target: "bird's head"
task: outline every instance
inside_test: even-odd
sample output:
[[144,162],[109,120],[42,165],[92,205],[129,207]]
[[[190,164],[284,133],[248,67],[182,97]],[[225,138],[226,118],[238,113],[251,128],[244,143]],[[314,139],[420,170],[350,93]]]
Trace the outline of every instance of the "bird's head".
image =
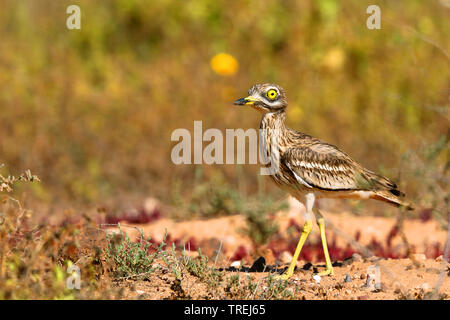
[[273,112],[283,110],[287,107],[287,103],[285,93],[283,89],[279,86],[274,84],[256,84],[250,89],[246,98],[239,99],[234,102],[235,105],[248,105],[258,110],[265,112]]

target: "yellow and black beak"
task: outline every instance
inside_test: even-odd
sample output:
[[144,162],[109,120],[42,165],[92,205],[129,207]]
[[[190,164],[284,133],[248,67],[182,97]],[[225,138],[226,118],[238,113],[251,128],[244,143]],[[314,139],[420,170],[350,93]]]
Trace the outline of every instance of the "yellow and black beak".
[[247,96],[249,97],[239,99],[234,102],[233,104],[236,105],[253,105],[258,102],[260,101],[252,96]]

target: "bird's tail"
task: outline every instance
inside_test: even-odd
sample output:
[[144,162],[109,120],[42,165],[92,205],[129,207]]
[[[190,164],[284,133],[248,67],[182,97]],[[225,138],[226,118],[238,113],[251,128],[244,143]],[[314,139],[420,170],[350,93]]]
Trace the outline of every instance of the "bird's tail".
[[381,190],[373,191],[373,194],[369,197],[376,200],[380,200],[389,203],[398,207],[402,207],[407,209],[408,210],[414,210],[414,209],[413,205],[409,203],[402,200],[401,197],[405,197],[403,193],[396,189],[391,189],[393,190]]
[[405,194],[399,190],[397,185],[392,181],[376,173],[366,169],[365,168],[362,174],[370,186],[371,191],[373,192],[370,198],[387,202],[398,207],[403,207],[409,210],[413,210],[414,209],[413,205],[404,201]]

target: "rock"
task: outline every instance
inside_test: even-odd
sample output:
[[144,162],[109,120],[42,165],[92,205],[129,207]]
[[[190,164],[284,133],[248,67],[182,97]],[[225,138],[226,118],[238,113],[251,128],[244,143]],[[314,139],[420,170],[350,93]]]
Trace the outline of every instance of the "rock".
[[308,262],[301,268],[304,270],[309,270],[313,265],[309,262]]
[[280,259],[282,263],[287,264],[291,262],[293,257],[292,256],[288,251],[283,251],[280,256],[279,259]]
[[233,261],[230,266],[230,267],[239,268],[241,265],[241,261]]
[[343,284],[340,282],[336,284],[334,288],[338,290],[341,290],[343,288]]
[[359,262],[363,261],[363,259],[361,255],[357,253],[355,253],[353,254],[351,260],[352,258],[353,262]]
[[345,258],[342,263],[344,266],[349,266],[355,261],[351,258],[353,257],[347,257],[349,258]]
[[372,256],[365,259],[368,262],[373,262],[371,263],[377,262],[383,259],[383,258],[375,256]]
[[362,261],[362,257],[358,254],[356,253],[349,257],[344,259],[342,263],[342,265],[347,266],[353,264],[354,262],[358,262]]
[[321,277],[320,276],[316,274],[317,275],[313,275],[313,277],[312,277],[318,285],[319,283],[320,285]]
[[443,255],[438,256],[435,260],[435,261],[440,262],[444,261],[443,260]]
[[363,295],[365,296],[358,296],[358,300],[368,300],[369,298],[369,296],[367,295]]
[[350,275],[346,274],[344,281],[345,282],[352,282],[352,277]]
[[412,254],[411,258],[413,258],[410,260],[417,261],[422,261],[426,260],[426,258],[425,254],[422,254],[418,253],[416,254]]
[[262,272],[267,271],[266,268],[266,261],[264,257],[259,257],[259,258],[255,260],[249,270],[251,272]]

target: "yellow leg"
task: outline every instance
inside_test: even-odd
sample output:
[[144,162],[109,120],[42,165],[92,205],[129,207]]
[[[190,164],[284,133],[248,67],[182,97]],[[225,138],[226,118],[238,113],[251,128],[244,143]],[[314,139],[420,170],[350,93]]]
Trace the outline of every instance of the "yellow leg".
[[307,220],[309,221],[306,221],[302,229],[302,233],[297,246],[292,260],[289,266],[287,271],[282,275],[280,276],[275,277],[280,280],[286,280],[290,278],[293,274],[299,255],[304,244],[312,228],[312,224],[311,220]]
[[321,272],[317,274],[321,276],[330,275],[334,275],[333,268],[329,254],[328,250],[327,245],[325,230],[325,224],[323,216],[319,213],[320,215],[317,219],[318,227],[319,225],[321,239],[324,253],[326,262],[326,270],[322,272]]

